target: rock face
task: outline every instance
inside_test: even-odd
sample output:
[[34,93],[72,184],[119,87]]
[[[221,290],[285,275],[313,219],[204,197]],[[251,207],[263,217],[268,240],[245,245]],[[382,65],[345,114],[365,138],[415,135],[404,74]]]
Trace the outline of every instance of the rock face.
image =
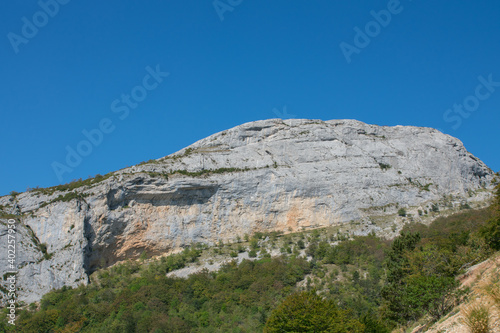
[[[17,254],[19,298],[29,303],[38,299],[52,288],[85,283],[93,270],[142,253],[157,254],[172,252],[195,242],[214,244],[220,241],[229,242],[257,231],[281,230],[285,232],[335,225],[352,228],[358,233],[383,232],[387,227],[376,223],[375,217],[386,216],[397,222],[398,208],[427,210],[435,203],[451,205],[488,199],[493,173],[486,165],[467,151],[459,140],[433,129],[401,126],[382,127],[351,120],[285,120],[273,119],[248,123],[213,135],[169,156],[121,170],[71,189],[62,187],[30,191],[19,195],[0,198],[3,213],[18,214],[20,221],[18,225]],[[0,238],[2,248],[6,248],[6,219],[1,219]],[[0,274],[6,273],[7,257],[4,250],[0,256]],[[43,243],[48,250],[43,253]]]

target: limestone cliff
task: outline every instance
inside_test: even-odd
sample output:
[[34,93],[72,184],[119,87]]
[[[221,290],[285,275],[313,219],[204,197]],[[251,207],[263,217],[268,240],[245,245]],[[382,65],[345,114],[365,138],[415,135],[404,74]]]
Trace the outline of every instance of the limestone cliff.
[[[18,253],[17,257],[19,298],[27,302],[37,300],[50,289],[86,283],[91,271],[126,258],[136,257],[146,250],[149,254],[169,253],[195,242],[214,244],[220,240],[227,242],[257,231],[281,230],[285,232],[342,224],[358,233],[378,232],[391,234],[377,217],[390,216],[393,222],[399,222],[396,212],[404,206],[409,213],[429,209],[434,204],[451,206],[488,200],[493,173],[486,165],[467,151],[459,140],[433,129],[406,126],[382,127],[351,120],[285,120],[273,119],[248,123],[213,135],[169,156],[117,171],[102,177],[66,186],[35,190],[17,195],[0,197],[0,213],[18,215]],[[0,219],[0,247],[6,249],[7,219]],[[4,274],[7,268],[6,250],[0,254],[0,274]]]

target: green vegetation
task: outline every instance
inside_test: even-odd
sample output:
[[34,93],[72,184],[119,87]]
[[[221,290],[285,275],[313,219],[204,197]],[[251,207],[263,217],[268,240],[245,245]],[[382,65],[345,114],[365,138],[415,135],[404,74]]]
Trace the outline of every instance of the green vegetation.
[[402,217],[406,217],[406,215],[407,213],[405,208],[400,208],[398,211],[398,215]]
[[[174,160],[174,161],[180,159],[180,158],[188,156],[194,153],[196,153],[196,149],[189,147],[184,150],[183,154],[174,155],[166,156],[160,159],[161,161]],[[140,163],[140,165],[147,164],[155,164],[160,162],[156,160],[150,160],[145,162]],[[225,135],[227,133],[222,133],[222,135]]]
[[495,189],[495,199],[493,205],[491,206],[492,214],[491,218],[488,221],[486,225],[482,228],[481,233],[486,240],[489,246],[496,250],[500,250],[500,184],[498,184]]
[[487,333],[492,332],[490,322],[490,311],[487,305],[480,304],[476,304],[474,305],[470,305],[463,310],[464,323],[469,329],[471,333]]
[[78,199],[82,200],[86,197],[90,195],[91,194],[78,193],[74,191],[67,193],[64,195],[60,195],[50,201],[42,203],[40,206],[40,208],[59,201],[64,202],[68,202],[74,199]]
[[315,291],[306,291],[290,295],[272,312],[263,331],[267,333],[292,332],[357,332],[361,333],[365,331],[364,326],[360,321],[353,317],[349,311],[340,309],[332,299],[327,300],[317,295]]
[[44,243],[40,243],[40,240],[38,239],[33,231],[29,225],[25,225],[26,229],[27,229],[30,236],[32,242],[35,246],[43,255],[43,259],[48,259],[52,258],[53,254],[54,253],[49,253],[47,250],[47,245]]
[[12,208],[11,206],[7,204],[8,205],[0,205],[0,218],[3,219],[18,219],[22,216],[18,215],[9,213],[6,212],[7,209]]
[[378,163],[380,168],[384,171],[390,169],[392,166],[388,164],[382,163]]
[[465,203],[461,203],[460,205],[460,209],[462,210],[466,209],[470,209],[472,208],[466,201]]
[[151,172],[147,172],[148,175],[153,178],[159,177],[163,177],[164,178],[167,180],[169,179],[168,174],[168,173]]
[[186,148],[184,152],[184,156],[187,156],[191,154],[195,151],[194,148],[189,147],[187,148]]
[[138,165],[153,164],[159,164],[160,162],[154,159],[151,159],[147,161],[143,161],[138,164]]
[[292,291],[295,285],[309,270],[309,263],[303,259],[274,258],[257,261],[243,261],[239,266],[233,263],[226,265],[217,273],[200,272],[185,279],[165,277],[165,265],[158,263],[142,266],[133,262],[120,265],[99,273],[98,283],[74,289],[65,288],[48,294],[42,299],[40,311],[24,310],[18,315],[17,330],[24,332],[61,332],[65,331],[96,332],[210,332],[215,330],[220,332],[261,331],[270,311],[278,305],[280,300]]
[[44,255],[44,259],[50,259],[53,255],[53,253],[48,253],[46,244],[44,243],[39,243],[37,244],[39,249]]
[[412,185],[417,187],[422,191],[430,191],[429,187],[432,185],[434,184],[432,183],[428,183],[424,185],[422,184],[417,180],[412,180],[412,178],[408,177],[407,176],[407,181]]
[[[456,277],[472,266],[487,258],[495,251],[498,244],[500,193],[497,188],[497,199],[491,208],[478,210],[468,209],[452,216],[438,218],[428,226],[415,223],[406,224],[399,236],[392,241],[382,239],[373,234],[352,237],[335,229],[318,229],[306,232],[283,235],[277,232],[257,233],[238,238],[235,244],[220,243],[212,249],[200,244],[187,248],[183,252],[154,260],[147,260],[144,251],[140,260],[127,262],[96,271],[91,277],[92,283],[74,289],[66,288],[49,293],[43,297],[39,309],[34,305],[19,309],[16,329],[21,332],[267,332],[388,332],[397,328],[406,328],[418,321],[430,320],[429,324],[442,318],[467,296],[468,289],[460,289]],[[202,257],[213,265],[213,254],[234,257],[247,250],[254,260],[243,260],[239,265],[234,261],[226,264],[217,272],[202,271],[185,278],[166,277],[168,273],[190,264],[195,266]],[[471,322],[485,319],[484,311],[471,312]],[[4,315],[0,322],[0,331],[10,331]],[[270,258],[269,251],[281,249],[282,257]],[[489,293],[500,300],[498,289],[493,289]],[[42,252],[45,245],[35,242]],[[303,255],[310,257],[308,262]]]
[[169,173],[172,174],[179,174],[192,177],[197,177],[205,175],[216,174],[228,173],[237,172],[242,172],[251,170],[253,169],[247,168],[242,169],[238,168],[221,168],[217,169],[205,169],[198,171],[194,172],[190,172],[186,170],[174,170]]
[[30,189],[34,192],[37,192],[46,195],[51,195],[58,191],[72,191],[83,186],[89,186],[94,185],[107,179],[113,175],[113,173],[109,173],[103,176],[98,173],[95,177],[91,177],[85,180],[80,179],[71,181],[70,183],[55,186],[46,188],[38,188]]
[[20,217],[19,215],[18,215],[7,213],[0,209],[0,218],[5,219],[16,219]]
[[429,186],[434,185],[431,183],[429,183],[420,187],[422,189],[420,190],[426,191],[430,191],[429,188]]

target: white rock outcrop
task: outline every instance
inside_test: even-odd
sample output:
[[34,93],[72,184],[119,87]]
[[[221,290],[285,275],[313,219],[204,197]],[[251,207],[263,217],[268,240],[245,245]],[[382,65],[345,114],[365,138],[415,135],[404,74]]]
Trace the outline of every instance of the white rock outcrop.
[[[385,127],[370,125],[354,120],[286,120],[272,119],[249,123],[212,135],[170,156],[117,171],[102,181],[67,191],[35,190],[12,197],[0,197],[0,204],[4,213],[18,214],[21,221],[18,227],[19,298],[27,302],[35,301],[52,288],[85,283],[93,270],[142,253],[157,254],[171,252],[196,242],[211,243],[233,241],[238,237],[258,231],[281,230],[285,232],[327,226],[342,225],[348,228],[354,221],[358,233],[378,232],[382,229],[370,217],[395,215],[399,207],[429,209],[432,204],[450,200],[456,203],[488,200],[493,172],[482,162],[467,151],[459,140],[434,129],[405,126]],[[0,247],[6,248],[6,218],[0,226]],[[7,255],[0,254],[0,274],[5,274]],[[42,253],[40,244],[46,244],[47,254]]]

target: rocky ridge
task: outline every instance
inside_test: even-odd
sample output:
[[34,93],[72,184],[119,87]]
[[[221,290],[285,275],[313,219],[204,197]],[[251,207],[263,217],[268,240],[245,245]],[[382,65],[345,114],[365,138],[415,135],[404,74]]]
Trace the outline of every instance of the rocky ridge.
[[[418,218],[431,210],[478,205],[489,200],[493,172],[482,162],[467,151],[459,140],[433,129],[407,126],[390,127],[370,125],[354,120],[288,120],[272,119],[244,124],[205,138],[174,154],[89,180],[47,189],[37,189],[17,195],[0,197],[0,240],[2,248],[7,248],[7,217],[18,218],[17,253],[19,299],[28,303],[37,300],[50,289],[87,283],[89,275],[96,269],[129,258],[135,258],[145,251],[152,256],[175,252],[192,243],[214,244],[220,241],[231,242],[238,237],[260,231],[293,231],[338,225],[359,234],[374,232],[393,237],[405,220]],[[0,275],[7,271],[7,254],[0,254]],[[401,208],[413,217],[402,217]]]

